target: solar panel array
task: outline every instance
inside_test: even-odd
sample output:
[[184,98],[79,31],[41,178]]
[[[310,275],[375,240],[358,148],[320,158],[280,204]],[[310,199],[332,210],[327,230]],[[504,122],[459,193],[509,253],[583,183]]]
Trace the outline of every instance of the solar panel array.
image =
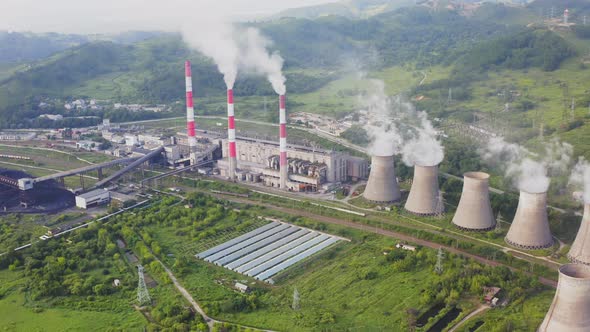
[[196,255],[196,257],[263,281],[269,282],[274,275],[304,259],[326,248],[340,240],[338,237],[284,223],[274,221],[270,223]]

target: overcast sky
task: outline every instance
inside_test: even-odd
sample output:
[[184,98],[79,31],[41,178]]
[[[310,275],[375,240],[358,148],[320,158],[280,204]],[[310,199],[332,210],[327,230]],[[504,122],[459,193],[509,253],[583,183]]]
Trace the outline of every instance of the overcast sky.
[[234,20],[272,14],[284,9],[337,1],[335,0],[0,0],[0,30],[47,32],[58,32],[90,34],[95,33],[109,33],[130,30],[177,30],[182,25],[182,21],[215,12],[215,17],[222,15]]

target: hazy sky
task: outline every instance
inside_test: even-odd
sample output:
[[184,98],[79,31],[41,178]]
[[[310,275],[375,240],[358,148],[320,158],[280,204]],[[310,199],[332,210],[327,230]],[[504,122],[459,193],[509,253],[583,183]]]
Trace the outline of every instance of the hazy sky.
[[215,12],[215,17],[250,18],[260,15],[272,14],[283,9],[299,7],[337,1],[335,0],[0,0],[0,30],[47,32],[90,33],[105,33],[129,30],[177,30],[182,25],[182,21]]

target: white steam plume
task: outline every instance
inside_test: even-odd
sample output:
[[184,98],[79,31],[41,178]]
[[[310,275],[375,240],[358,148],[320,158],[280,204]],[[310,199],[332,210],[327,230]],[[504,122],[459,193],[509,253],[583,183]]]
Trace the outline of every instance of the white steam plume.
[[268,81],[271,83],[274,90],[277,94],[282,95],[286,93],[286,88],[285,83],[286,79],[282,72],[284,60],[277,51],[271,54],[266,49],[272,45],[272,42],[261,34],[259,30],[254,28],[248,28],[243,36],[240,40],[240,50],[242,51],[240,57],[240,64],[245,71],[263,75],[267,77]]
[[361,104],[367,112],[369,120],[364,127],[368,134],[370,139],[368,150],[371,155],[384,156],[396,155],[401,153],[403,162],[409,166],[417,165],[424,166],[431,166],[438,165],[444,157],[444,149],[436,137],[436,132],[427,117],[427,113],[417,111],[411,103],[403,101],[401,95],[393,99],[387,96],[385,92],[385,83],[381,80],[371,80],[371,92],[366,96],[361,97]]
[[574,167],[570,175],[569,182],[570,184],[575,186],[581,188],[583,192],[583,198],[584,204],[590,204],[590,163],[584,157],[580,157],[577,163]]
[[238,61],[239,51],[237,43],[235,41],[235,29],[231,22],[225,20],[223,17],[207,12],[208,15],[200,15],[196,18],[189,21],[189,23],[183,27],[182,32],[183,38],[190,47],[199,51],[204,55],[211,58],[216,64],[219,71],[223,74],[226,85],[228,89],[232,89],[235,82],[238,70]]
[[540,193],[547,192],[550,184],[550,176],[557,176],[565,173],[572,160],[573,148],[570,144],[561,142],[555,138],[545,145],[545,149],[542,155],[536,154],[517,144],[507,142],[501,137],[491,139],[487,146],[480,149],[480,153],[485,161],[492,163],[498,163],[500,167],[504,169],[506,176],[513,179],[514,183],[519,190],[525,191],[531,193]]

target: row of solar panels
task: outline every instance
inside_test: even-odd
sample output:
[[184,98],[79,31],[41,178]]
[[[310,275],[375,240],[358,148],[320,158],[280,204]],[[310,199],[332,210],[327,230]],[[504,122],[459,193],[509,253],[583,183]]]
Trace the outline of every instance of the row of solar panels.
[[207,261],[247,275],[257,279],[266,281],[274,275],[303,259],[304,259],[337,242],[339,238],[291,225],[277,222],[273,222],[198,254],[196,256]]

